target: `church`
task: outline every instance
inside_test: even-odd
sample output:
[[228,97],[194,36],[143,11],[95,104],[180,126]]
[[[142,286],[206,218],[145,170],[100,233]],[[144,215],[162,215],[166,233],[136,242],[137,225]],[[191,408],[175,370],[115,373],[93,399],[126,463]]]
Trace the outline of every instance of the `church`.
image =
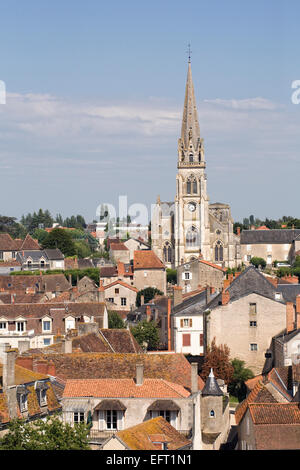
[[210,204],[207,190],[206,159],[205,161],[204,141],[200,134],[200,129],[192,77],[191,62],[189,57],[181,133],[178,143],[178,154],[176,184],[176,194],[174,202],[161,202],[159,195],[152,211],[151,224],[151,231],[152,249],[168,268],[175,268],[182,264],[199,258],[224,267],[236,267],[241,263],[239,237],[233,233],[233,221],[229,204],[219,203]]

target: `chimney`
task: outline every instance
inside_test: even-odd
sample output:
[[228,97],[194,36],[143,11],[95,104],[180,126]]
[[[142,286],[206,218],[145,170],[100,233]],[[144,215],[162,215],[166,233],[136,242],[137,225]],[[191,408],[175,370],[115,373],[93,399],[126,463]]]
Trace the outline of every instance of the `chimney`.
[[228,279],[230,282],[231,283],[233,281],[234,277],[232,273],[228,274]]
[[47,374],[49,375],[56,376],[56,371],[54,362],[51,359],[48,364],[47,370]]
[[141,294],[140,299],[141,306],[144,305],[144,295],[142,295]]
[[231,282],[230,279],[224,279],[223,284],[224,289],[228,289],[226,288],[229,287]]
[[15,385],[15,364],[17,355],[17,351],[15,349],[11,349],[9,343],[4,343],[0,345],[0,355],[2,362],[3,366],[2,377],[2,384],[4,389],[9,387]]
[[210,298],[211,290],[210,286],[207,286],[206,289],[206,303],[207,305],[210,301]]
[[136,366],[136,385],[141,386],[143,384],[144,374],[144,365],[141,363],[137,363]]
[[167,300],[167,325],[168,347],[168,351],[171,351],[171,300],[169,297]]
[[210,293],[211,295],[215,293],[215,287],[210,287]]
[[286,305],[286,329],[287,333],[288,333],[294,330],[294,318],[295,314],[294,310],[294,306],[293,302],[287,302]]
[[198,365],[196,362],[192,362],[194,363],[191,363],[191,393],[193,394],[197,393],[199,389],[198,386]]
[[19,356],[30,349],[30,341],[28,340],[24,340],[22,341],[18,341],[18,346]]
[[227,290],[223,289],[222,292],[222,305],[227,305],[229,303],[230,299],[230,294]]
[[240,236],[241,230],[241,228],[239,227],[237,227],[237,235]]
[[104,280],[100,279],[100,285],[98,289],[98,301],[101,302],[105,302],[105,290],[103,286],[103,281]]
[[174,307],[179,304],[182,303],[182,287],[176,285],[174,286],[173,287],[173,305]]
[[36,372],[46,375],[48,370],[48,364],[46,360],[42,359],[37,359],[33,361],[33,371]]
[[151,309],[150,305],[146,305],[146,316],[147,322],[150,322],[151,320]]
[[22,367],[33,371],[33,357],[31,356],[18,356],[16,360],[16,364]]
[[296,298],[296,328],[299,329],[300,329],[300,296],[299,294]]
[[65,354],[69,354],[72,353],[72,340],[70,339],[65,339],[64,342],[64,352]]

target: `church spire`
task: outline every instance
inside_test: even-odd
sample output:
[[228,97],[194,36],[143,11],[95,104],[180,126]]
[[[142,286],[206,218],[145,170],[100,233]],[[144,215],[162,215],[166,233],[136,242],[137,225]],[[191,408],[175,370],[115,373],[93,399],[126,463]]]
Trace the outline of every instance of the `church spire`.
[[198,146],[198,142],[200,138],[200,129],[198,120],[198,116],[195,97],[194,94],[194,88],[193,84],[191,66],[190,57],[189,55],[188,66],[188,70],[186,86],[184,106],[182,123],[181,134],[181,139],[184,146],[187,150],[189,142],[191,138],[195,151]]

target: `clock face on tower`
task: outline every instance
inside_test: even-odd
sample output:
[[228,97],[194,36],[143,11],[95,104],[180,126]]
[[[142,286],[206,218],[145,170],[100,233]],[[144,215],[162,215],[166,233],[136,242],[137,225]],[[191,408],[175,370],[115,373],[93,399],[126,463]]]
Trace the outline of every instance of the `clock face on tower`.
[[188,202],[188,209],[190,212],[194,212],[196,209],[196,204],[194,202],[190,202],[189,204]]

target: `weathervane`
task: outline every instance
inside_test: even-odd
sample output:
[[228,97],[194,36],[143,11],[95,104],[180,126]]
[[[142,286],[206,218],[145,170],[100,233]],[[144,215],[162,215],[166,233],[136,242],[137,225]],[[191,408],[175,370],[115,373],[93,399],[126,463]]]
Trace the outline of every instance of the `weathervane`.
[[188,47],[187,53],[188,55],[188,60],[189,64],[191,60],[191,55],[192,51],[191,50],[191,46],[189,42]]

